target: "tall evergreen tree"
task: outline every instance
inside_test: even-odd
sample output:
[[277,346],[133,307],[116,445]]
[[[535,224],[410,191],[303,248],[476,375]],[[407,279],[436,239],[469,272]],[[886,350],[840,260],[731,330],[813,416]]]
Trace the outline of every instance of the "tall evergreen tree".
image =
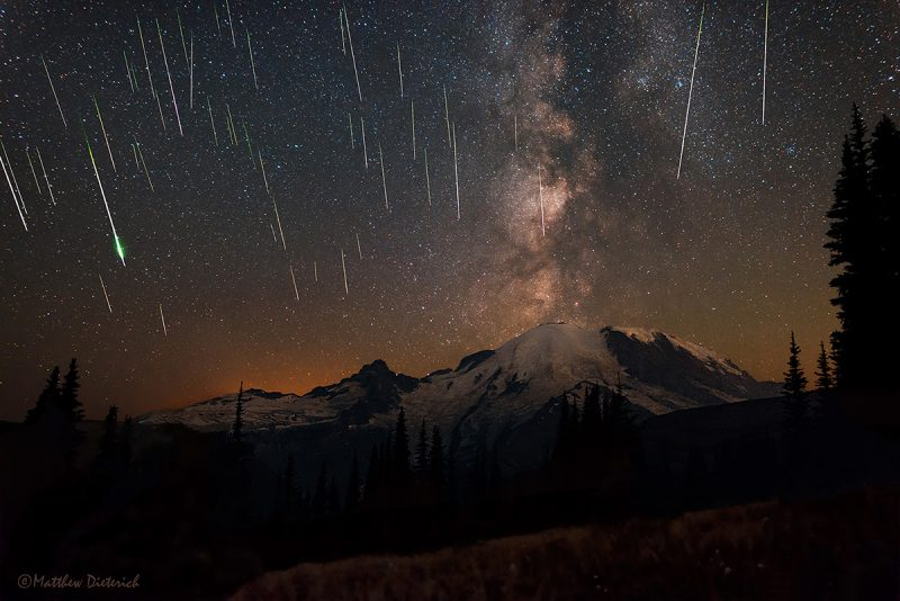
[[[900,335],[900,313],[897,309],[900,305],[900,131],[891,119],[884,115],[874,129],[871,144],[872,167],[871,172],[871,187],[878,214],[879,222],[880,261],[876,267],[878,278],[882,280],[878,308],[878,335],[888,340],[897,340]],[[873,358],[877,361],[868,375],[882,388],[897,384],[892,372],[893,360],[892,354],[876,351]]]
[[428,439],[425,420],[423,418],[421,422],[416,450],[416,467],[419,474],[425,475],[428,471],[429,454],[428,443]]
[[373,444],[370,456],[369,465],[366,474],[366,478],[364,490],[363,499],[367,504],[373,503],[377,496],[377,490],[380,484],[379,478],[380,474],[379,448],[378,445]]
[[832,335],[832,348],[836,360],[835,371],[838,385],[845,388],[859,388],[871,381],[873,363],[877,362],[878,346],[872,344],[878,325],[883,284],[877,267],[881,261],[880,222],[878,215],[878,204],[873,196],[870,178],[870,150],[865,123],[858,107],[854,105],[849,136],[845,137],[842,153],[842,167],[834,189],[834,202],[827,215],[830,221],[826,248],[831,252],[830,265],[841,269],[831,282],[837,294],[831,303],[838,308],[837,316],[842,328]]
[[405,412],[404,408],[401,406],[397,419],[394,435],[394,466],[396,481],[403,483],[408,481],[410,469],[410,455],[409,436],[407,428]]
[[804,374],[800,359],[800,349],[795,340],[794,331],[791,332],[790,353],[788,363],[788,370],[784,373],[785,381],[784,379],[783,390],[785,395],[793,399],[798,399],[802,397],[808,382]]
[[72,422],[77,422],[82,420],[84,416],[84,412],[82,404],[78,397],[80,385],[79,378],[79,372],[76,358],[71,359],[68,370],[64,378],[60,394],[60,402],[64,412]]
[[341,509],[340,492],[336,477],[333,473],[330,480],[328,499],[326,512],[335,514],[339,513]]
[[816,386],[823,391],[830,391],[833,385],[829,358],[825,348],[824,342],[820,342],[820,353],[817,361],[816,382]]
[[296,478],[294,458],[293,453],[289,452],[285,466],[283,479],[282,483],[285,509],[289,512],[293,511],[296,506],[298,501],[297,496]]
[[238,397],[235,406],[235,416],[232,433],[234,441],[239,443],[242,441],[243,421],[243,415],[244,411],[243,404],[243,384],[241,380]]
[[59,407],[60,403],[60,370],[59,366],[55,366],[51,371],[47,379],[44,389],[40,394],[34,407],[27,412],[24,423],[30,425],[38,423],[51,407]]

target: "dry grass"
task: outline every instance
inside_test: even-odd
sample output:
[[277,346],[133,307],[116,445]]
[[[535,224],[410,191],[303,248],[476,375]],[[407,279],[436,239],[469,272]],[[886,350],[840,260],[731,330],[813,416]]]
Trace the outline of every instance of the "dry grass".
[[462,599],[473,601],[500,599],[867,599],[900,599],[900,491],[880,489],[829,500],[794,504],[772,502],[687,514],[672,520],[634,520],[618,525],[554,529],[531,535],[497,539],[462,548],[447,548],[431,553],[408,556],[368,556],[321,564],[302,564],[286,571],[269,573],[238,591],[235,600],[361,599],[382,600]]

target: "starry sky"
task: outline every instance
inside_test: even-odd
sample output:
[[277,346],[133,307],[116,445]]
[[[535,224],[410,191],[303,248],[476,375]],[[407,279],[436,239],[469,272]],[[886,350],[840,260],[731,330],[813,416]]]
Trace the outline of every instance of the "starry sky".
[[[780,378],[790,329],[796,330],[810,366],[815,348],[835,326],[824,237],[840,145],[854,100],[872,124],[883,112],[900,115],[900,9],[895,1],[769,1],[765,125],[761,120],[765,2],[709,2],[705,7],[681,176],[676,176],[702,2],[354,1],[345,5],[350,40],[342,40],[341,3],[324,1],[92,2],[17,0],[0,2],[0,134],[25,207],[26,233],[5,179],[0,185],[0,418],[21,419],[51,366],[79,357],[88,416],[100,416],[109,402],[132,414],[207,398],[244,385],[298,393],[338,379],[377,357],[410,375],[422,375],[548,321],[652,327],[698,342],[732,359],[759,378]],[[85,141],[91,146],[126,261],[120,261]],[[139,17],[156,98],[151,92],[137,25]],[[109,142],[108,150],[91,96],[95,95]],[[42,64],[42,55],[59,99],[59,110]],[[167,78],[157,21],[172,81]],[[364,120],[368,165],[361,146]]]

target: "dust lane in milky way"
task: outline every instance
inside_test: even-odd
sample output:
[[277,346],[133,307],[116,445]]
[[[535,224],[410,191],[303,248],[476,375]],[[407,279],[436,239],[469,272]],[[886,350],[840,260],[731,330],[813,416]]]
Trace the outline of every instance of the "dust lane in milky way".
[[[834,328],[823,223],[851,102],[858,101],[871,122],[883,112],[900,114],[897,43],[900,38],[900,7],[892,3],[747,4],[527,2],[424,2],[285,5],[274,1],[177,2],[163,7],[133,0],[99,4],[25,0],[3,7],[4,55],[17,58],[0,64],[0,137],[9,151],[2,164],[12,200],[0,205],[0,332],[0,418],[20,419],[52,365],[80,357],[89,415],[113,401],[132,415],[162,404],[195,400],[231,389],[239,378],[261,387],[302,392],[346,375],[368,360],[383,358],[395,369],[419,376],[546,321],[655,327],[701,342],[761,377],[779,377],[783,357],[772,348],[793,328],[810,350]],[[121,242],[110,250],[112,227],[126,234],[128,266]],[[680,179],[671,176],[685,135]],[[85,159],[86,142],[103,155]]]

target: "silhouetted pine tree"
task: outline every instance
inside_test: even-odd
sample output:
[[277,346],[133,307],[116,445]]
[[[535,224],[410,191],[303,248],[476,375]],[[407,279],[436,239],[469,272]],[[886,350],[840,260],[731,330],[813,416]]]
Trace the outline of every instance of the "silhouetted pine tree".
[[878,205],[873,196],[870,184],[870,150],[866,135],[866,127],[858,107],[854,104],[850,136],[845,137],[842,154],[842,168],[834,189],[834,202],[827,215],[831,222],[827,235],[829,239],[825,246],[831,253],[830,265],[842,269],[830,282],[838,294],[831,302],[838,308],[837,315],[842,329],[832,335],[832,348],[836,359],[835,372],[838,386],[857,389],[871,381],[871,368],[879,351],[870,343],[878,328],[883,281],[879,281],[879,268],[881,249]]
[[427,475],[429,458],[428,441],[426,426],[426,423],[423,417],[421,422],[416,450],[416,468],[419,474],[423,476]]
[[829,391],[833,385],[828,355],[824,346],[824,342],[820,342],[820,353],[817,362],[816,381],[816,385],[820,390]]
[[805,393],[807,382],[800,361],[800,347],[796,344],[794,333],[791,333],[790,353],[788,363],[788,369],[784,374],[783,390],[786,397],[785,406],[785,421],[788,435],[791,439],[791,443],[796,445],[807,416]]
[[586,391],[583,409],[582,425],[586,435],[590,441],[596,440],[595,434],[598,432],[603,419],[601,401],[600,388],[598,384],[594,384],[589,386]]
[[[871,187],[878,214],[879,261],[876,267],[876,277],[881,280],[880,294],[877,315],[878,331],[870,333],[892,341],[900,337],[900,243],[900,130],[885,114],[874,129],[871,144],[872,167],[871,172]],[[890,353],[882,352],[878,349],[872,351],[874,363],[869,375],[880,388],[896,386],[896,378],[892,371],[893,358]]]
[[59,366],[55,366],[48,376],[45,387],[39,396],[34,407],[27,412],[24,422],[27,425],[32,425],[39,422],[47,413],[49,407],[59,407],[60,403],[60,370]]
[[356,451],[354,451],[352,458],[350,470],[347,482],[347,488],[345,504],[345,511],[349,513],[355,511],[358,507],[360,500],[360,483],[359,464]]
[[785,379],[783,386],[784,394],[790,398],[797,399],[802,397],[808,382],[804,374],[800,361],[800,349],[795,340],[794,331],[791,332],[790,353],[788,363],[788,369],[784,374]]
[[409,481],[410,469],[410,457],[409,436],[406,423],[405,409],[401,406],[397,419],[394,435],[394,480],[400,484],[404,484]]
[[241,380],[238,397],[235,406],[235,416],[232,433],[234,441],[238,443],[242,442],[243,418],[244,409],[243,406],[243,384]]
[[81,402],[78,397],[78,391],[80,387],[79,378],[79,372],[76,358],[72,358],[70,362],[68,371],[64,378],[60,394],[60,403],[65,413],[73,423],[83,420],[84,412]]

